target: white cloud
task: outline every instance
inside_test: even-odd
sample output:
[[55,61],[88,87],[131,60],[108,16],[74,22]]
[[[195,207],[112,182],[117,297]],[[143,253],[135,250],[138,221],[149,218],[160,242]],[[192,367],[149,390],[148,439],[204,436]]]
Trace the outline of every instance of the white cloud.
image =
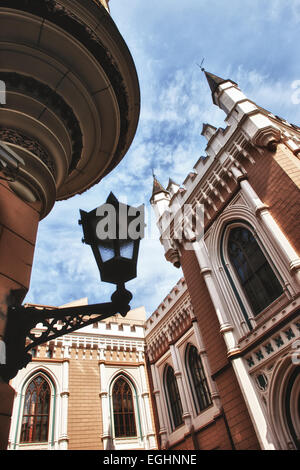
[[[80,208],[88,211],[103,203],[111,190],[132,205],[146,204],[148,211],[152,187],[152,167],[163,184],[167,184],[170,176],[180,184],[205,150],[206,140],[201,135],[202,123],[209,123],[217,127],[224,127],[224,113],[212,104],[211,94],[204,75],[196,64],[205,57],[204,66],[210,71],[225,78],[232,78],[250,98],[274,113],[280,115],[297,124],[300,119],[300,107],[292,103],[291,81],[300,79],[300,68],[298,46],[298,30],[295,26],[300,17],[300,0],[285,2],[273,0],[233,0],[229,3],[222,0],[191,0],[184,2],[171,0],[144,2],[140,0],[111,0],[111,13],[130,49],[137,68],[141,89],[141,115],[137,134],[129,151],[119,166],[99,184],[82,195],[57,204],[50,215],[40,225],[30,291],[26,299],[33,302],[60,305],[80,297],[88,296],[91,302],[107,301],[113,287],[100,282],[99,274],[90,248],[81,244],[82,232],[77,223]],[[183,274],[178,270],[165,260],[163,250],[158,240],[148,239],[142,242],[138,268],[138,278],[127,285],[134,295],[132,306],[144,305],[149,315]]]

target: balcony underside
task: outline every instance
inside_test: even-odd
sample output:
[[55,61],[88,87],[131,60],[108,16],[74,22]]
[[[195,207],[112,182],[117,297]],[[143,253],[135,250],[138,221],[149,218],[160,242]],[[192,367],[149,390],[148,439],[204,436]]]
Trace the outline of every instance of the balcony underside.
[[[68,198],[86,190],[99,181],[115,167],[125,155],[136,132],[140,108],[139,84],[133,60],[123,39],[106,9],[92,0],[29,1],[21,0],[10,0],[0,2],[0,62],[1,66],[0,79],[6,83],[6,104],[0,108],[0,139],[21,152],[26,163],[19,183],[29,187],[33,197],[43,201],[42,218],[50,211],[54,201]],[[42,170],[43,176],[39,182],[38,162]]]

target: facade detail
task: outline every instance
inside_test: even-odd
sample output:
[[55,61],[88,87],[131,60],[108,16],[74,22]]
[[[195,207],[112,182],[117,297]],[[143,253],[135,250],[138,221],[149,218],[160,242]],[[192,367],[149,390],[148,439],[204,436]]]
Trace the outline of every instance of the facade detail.
[[[299,326],[300,316],[299,199],[300,174],[299,159],[300,129],[257,105],[245,96],[236,83],[205,72],[215,106],[219,106],[226,114],[226,128],[218,129],[209,124],[204,124],[202,134],[207,140],[206,155],[200,158],[181,186],[169,182],[166,190],[158,181],[151,199],[167,260],[183,269],[191,306],[206,350],[211,372],[231,437],[231,447],[238,449],[298,449],[300,444],[299,387]],[[166,424],[168,418],[161,415],[160,422]],[[167,439],[165,430],[162,435]]]
[[[55,203],[82,193],[98,183],[118,165],[130,147],[137,128],[140,109],[140,90],[135,66],[129,50],[110,15],[109,0],[1,0],[0,56],[1,60],[0,79],[5,89],[5,101],[0,107],[0,442],[0,449],[79,450],[181,450],[300,450],[300,213],[299,206],[300,168],[300,128],[256,104],[244,94],[235,82],[204,71],[214,104],[225,112],[225,127],[218,129],[210,123],[203,123],[202,135],[207,141],[205,155],[200,157],[181,185],[170,178],[165,188],[154,175],[150,202],[154,210],[166,261],[183,270],[183,276],[148,318],[143,307],[94,323],[38,346],[32,352],[32,361],[7,383],[7,320],[12,318],[15,306],[21,305],[29,289],[38,225],[51,211]],[[48,327],[39,324],[30,333],[42,335]],[[69,305],[86,306],[88,300],[82,299]],[[51,326],[52,330],[63,328],[58,322]]]
[[[118,315],[107,320],[83,328],[78,332],[71,333],[38,347],[30,364],[17,375],[12,384],[16,392],[14,404],[8,449],[13,450],[23,449],[76,450],[157,449],[153,411],[145,360],[145,337],[144,332],[145,310],[141,308],[129,312],[126,319]],[[37,326],[36,331],[41,333],[42,329]],[[82,305],[86,304],[86,299],[82,299]]]
[[0,325],[0,400],[3,404],[0,413],[0,447],[6,449],[14,391],[8,386],[5,365],[11,361],[5,348],[7,319],[11,307],[22,303],[28,291],[39,222],[49,214],[55,203],[85,192],[115,168],[129,149],[136,131],[140,110],[140,90],[134,62],[127,46],[109,13],[109,0],[47,0],[40,2],[33,0],[2,0],[0,7],[1,22],[0,41],[0,79],[5,91],[5,99],[1,101],[0,116],[1,181],[0,186],[1,207],[0,226],[0,302],[1,306]]
[[[205,348],[191,302],[185,279],[182,278],[156,310],[146,321],[146,336],[148,367],[151,376],[157,414],[157,431],[161,449],[202,449],[202,444],[197,439],[197,435],[203,427],[203,444],[209,438],[207,427],[212,428],[215,433],[224,428],[226,433],[224,417],[220,404],[219,394],[212,376]],[[210,443],[211,448],[218,448],[218,443],[212,439]],[[230,449],[229,437],[224,436],[224,441],[228,440],[227,445]]]

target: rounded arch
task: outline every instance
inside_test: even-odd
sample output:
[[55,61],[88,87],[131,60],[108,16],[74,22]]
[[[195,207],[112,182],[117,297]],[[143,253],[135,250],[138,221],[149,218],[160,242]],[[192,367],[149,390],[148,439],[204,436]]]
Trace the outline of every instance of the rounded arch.
[[[255,316],[279,297],[284,292],[285,286],[285,282],[282,277],[282,269],[278,267],[279,260],[274,246],[266,234],[259,225],[257,220],[250,210],[240,206],[232,208],[218,220],[210,236],[209,243],[209,251],[216,276],[219,280],[221,289],[228,308],[229,315],[233,315],[232,319],[236,325],[247,325],[247,329],[240,332],[244,334],[247,331],[252,330],[254,325],[256,325]],[[259,282],[259,277],[264,278],[265,284],[268,278],[272,276],[272,287],[276,292],[274,296],[269,295],[269,301],[256,305],[254,296],[249,299],[249,293],[241,281],[241,277],[238,268],[242,268],[234,265],[230,258],[228,246],[230,239],[230,234],[235,230],[248,233],[251,246],[256,248],[256,264],[260,270],[259,275],[252,269],[253,275],[252,279],[248,276],[248,290],[253,290],[254,281]]]
[[269,396],[269,406],[268,408],[270,420],[275,434],[279,441],[280,447],[285,450],[292,449],[300,449],[300,365],[293,364],[291,353],[279,363],[274,371],[270,385]]
[[212,405],[211,395],[205,371],[201,357],[197,348],[194,344],[188,343],[185,350],[185,364],[187,372],[189,382],[192,393],[195,408],[197,414],[198,414],[207,408]]

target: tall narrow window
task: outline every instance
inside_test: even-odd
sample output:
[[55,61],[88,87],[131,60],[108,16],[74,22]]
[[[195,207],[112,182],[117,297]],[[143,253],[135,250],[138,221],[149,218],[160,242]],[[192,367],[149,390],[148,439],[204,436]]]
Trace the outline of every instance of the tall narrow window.
[[50,401],[50,388],[48,383],[44,377],[40,375],[38,375],[30,382],[26,390],[24,408],[22,422],[20,443],[46,442],[48,439],[49,417]]
[[113,397],[113,411],[114,419],[115,437],[120,438],[131,437],[135,437],[137,434],[136,428],[134,407],[132,390],[128,382],[124,378],[120,377],[114,384],[112,393]]
[[188,372],[190,380],[192,387],[191,386],[197,413],[199,413],[208,407],[212,404],[211,397],[201,358],[195,346],[189,345],[187,353],[187,362]]
[[165,383],[168,394],[170,410],[172,414],[173,422],[175,428],[179,426],[183,423],[182,415],[183,413],[181,401],[178,387],[176,378],[172,367],[168,366],[165,375]]
[[231,229],[228,241],[228,251],[229,257],[237,275],[255,316],[269,305],[282,294],[283,290],[276,276],[262,251],[254,237],[250,231],[244,227],[241,226]]

